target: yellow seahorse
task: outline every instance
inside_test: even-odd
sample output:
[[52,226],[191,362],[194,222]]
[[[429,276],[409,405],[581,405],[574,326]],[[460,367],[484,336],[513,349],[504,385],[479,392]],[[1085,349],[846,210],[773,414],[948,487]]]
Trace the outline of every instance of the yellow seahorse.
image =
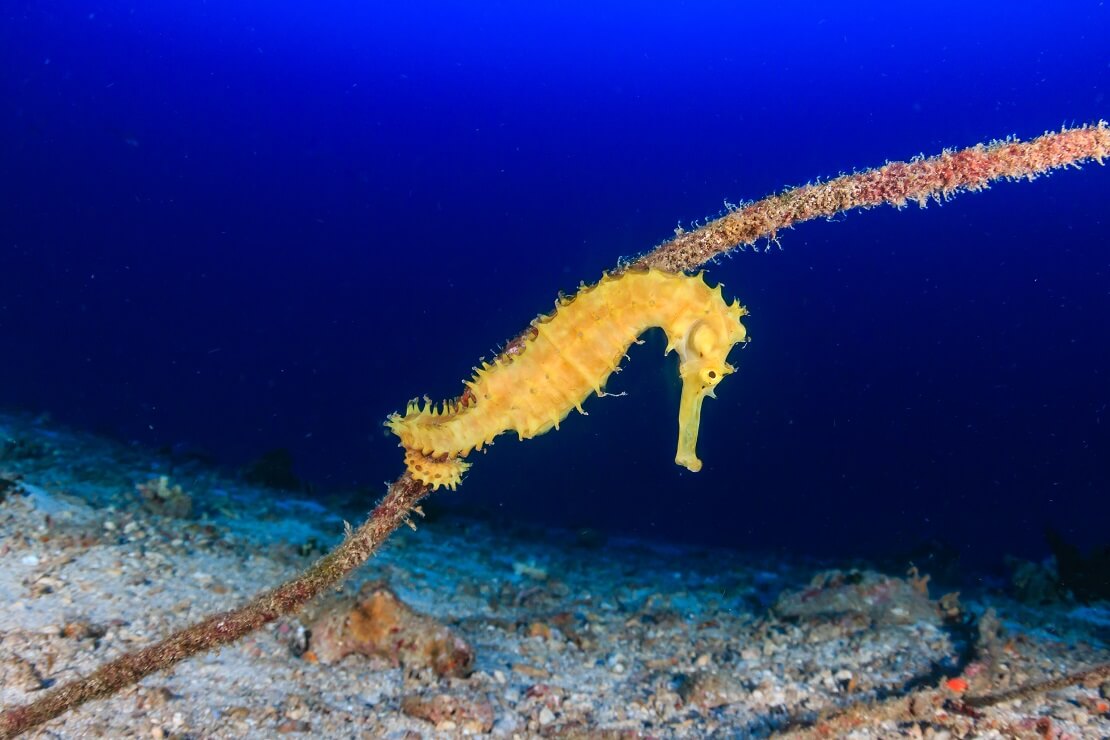
[[650,327],[662,327],[668,338],[667,352],[678,351],[682,385],[676,463],[696,472],[701,467],[696,451],[702,401],[725,376],[736,370],[725,359],[734,345],[748,340],[740,318],[748,312],[736,302],[726,304],[719,286],[711,289],[701,277],[653,270],[630,270],[603,277],[595,286],[582,286],[574,297],[559,297],[554,314],[533,319],[530,330],[509,345],[495,361],[476,369],[461,398],[441,404],[410,402],[404,416],[392,414],[385,423],[406,450],[405,464],[414,478],[436,488],[444,486],[454,489],[469,466],[462,458],[490,443],[501,433],[515,430],[521,440],[555,429],[573,408],[583,413],[582,404],[592,393],[604,396],[603,387],[637,337]]

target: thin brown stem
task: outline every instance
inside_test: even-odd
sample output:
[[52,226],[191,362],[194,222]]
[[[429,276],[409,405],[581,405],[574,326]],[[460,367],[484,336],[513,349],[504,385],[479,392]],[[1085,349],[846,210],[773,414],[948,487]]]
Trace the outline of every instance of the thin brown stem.
[[934,688],[925,689],[873,703],[867,702],[852,705],[827,716],[821,717],[806,727],[792,727],[773,736],[777,738],[796,740],[818,740],[843,736],[866,727],[872,727],[885,722],[906,723],[936,721],[940,710],[944,709],[960,714],[975,716],[977,710],[1014,700],[1027,698],[1077,685],[1095,683],[1110,679],[1110,664],[1103,664],[1080,671],[988,694],[959,699],[950,691]]
[[1067,674],[1054,678],[1027,684],[989,694],[967,697],[963,702],[964,706],[975,709],[987,707],[1052,691],[1058,690],[1085,683],[1099,683],[1110,679],[1110,663],[1105,663],[1083,670]]
[[1055,169],[1075,166],[1086,161],[1102,161],[1110,156],[1110,127],[1102,122],[1048,133],[1024,143],[1011,139],[905,162],[891,162],[881,167],[841,176],[824,182],[793,188],[741,207],[693,231],[683,233],[632,263],[632,267],[652,267],[674,272],[692,270],[737,247],[754,244],[763,239],[774,239],[780,230],[816,218],[828,218],[847,211],[887,204],[901,207],[912,201],[924,206],[930,200],[941,200],[962,192],[980,190],[1001,179],[1031,179]]

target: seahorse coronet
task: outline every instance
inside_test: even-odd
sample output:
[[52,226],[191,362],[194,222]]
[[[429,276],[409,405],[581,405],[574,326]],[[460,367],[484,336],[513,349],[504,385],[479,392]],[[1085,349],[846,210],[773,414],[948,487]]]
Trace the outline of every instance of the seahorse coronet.
[[696,448],[702,402],[734,368],[725,361],[733,346],[747,341],[746,330],[740,320],[748,312],[736,301],[726,303],[720,286],[706,285],[703,272],[693,275],[649,269],[607,273],[594,285],[582,285],[576,295],[557,298],[554,312],[536,317],[525,334],[510,343],[492,363],[480,361],[460,398],[436,404],[429,399],[410,401],[403,414],[392,414],[385,423],[406,449],[406,465],[413,477],[434,487],[456,487],[470,464],[461,461],[471,452],[492,443],[499,434],[514,430],[522,441],[556,428],[572,409],[585,414],[582,404],[591,394],[601,395],[609,376],[617,370],[629,346],[648,328],[661,327],[667,335],[667,352],[676,351],[680,357],[679,375],[683,385],[679,411],[679,439],[675,462],[695,472],[701,467]]

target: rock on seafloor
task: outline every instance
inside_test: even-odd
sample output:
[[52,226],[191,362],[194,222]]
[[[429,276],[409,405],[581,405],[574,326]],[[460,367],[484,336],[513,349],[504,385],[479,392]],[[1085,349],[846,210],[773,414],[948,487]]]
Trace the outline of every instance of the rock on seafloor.
[[374,582],[364,584],[357,596],[340,599],[329,605],[307,625],[310,632],[309,649],[318,661],[325,664],[335,663],[351,654],[384,658],[395,664],[410,668],[429,667],[440,677],[464,677],[471,672],[474,661],[474,652],[467,642],[435,619],[417,612],[406,605],[385,584]]

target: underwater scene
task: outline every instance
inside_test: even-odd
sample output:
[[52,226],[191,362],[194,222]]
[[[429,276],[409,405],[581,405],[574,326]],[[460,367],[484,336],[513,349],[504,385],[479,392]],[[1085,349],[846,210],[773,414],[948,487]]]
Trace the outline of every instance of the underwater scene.
[[1050,3],[578,2],[69,2],[16,0],[0,10],[0,738],[115,738],[1106,738],[1110,737],[1110,144],[1110,6],[1093,0]]

